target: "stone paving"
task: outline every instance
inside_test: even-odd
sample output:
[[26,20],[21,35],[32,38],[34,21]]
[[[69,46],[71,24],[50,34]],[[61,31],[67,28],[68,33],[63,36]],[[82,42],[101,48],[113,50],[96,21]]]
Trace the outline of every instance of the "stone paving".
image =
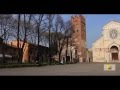
[[114,71],[104,71],[104,64],[106,63],[76,63],[78,64],[73,64],[57,65],[53,65],[38,67],[30,67],[14,68],[1,68],[0,71],[0,76],[120,76],[120,65],[119,63],[115,63],[116,67],[116,70]]

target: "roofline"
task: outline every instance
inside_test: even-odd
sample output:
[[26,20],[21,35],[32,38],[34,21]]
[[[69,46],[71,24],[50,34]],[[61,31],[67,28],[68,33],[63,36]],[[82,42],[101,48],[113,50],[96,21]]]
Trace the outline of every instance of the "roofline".
[[113,22],[120,23],[120,21],[115,20],[112,20],[108,21],[108,22],[104,24],[103,29],[104,27],[105,26],[111,22]]
[[114,22],[120,23],[120,21],[116,20],[110,20]]
[[[38,45],[33,43],[28,42],[25,42],[25,44],[36,46]],[[17,40],[13,40],[9,41],[9,45],[11,42],[15,42],[13,41],[17,42]],[[47,47],[48,48],[47,46],[39,45],[39,46],[43,47]],[[21,41],[19,42],[23,42],[25,41]]]

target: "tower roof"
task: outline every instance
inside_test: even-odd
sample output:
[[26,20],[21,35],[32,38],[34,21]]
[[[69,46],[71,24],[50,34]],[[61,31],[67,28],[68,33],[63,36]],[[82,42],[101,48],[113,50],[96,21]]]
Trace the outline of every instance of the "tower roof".
[[84,16],[79,14],[80,15],[72,15],[71,17],[72,19],[76,18],[80,18],[79,17],[86,19],[85,18]]

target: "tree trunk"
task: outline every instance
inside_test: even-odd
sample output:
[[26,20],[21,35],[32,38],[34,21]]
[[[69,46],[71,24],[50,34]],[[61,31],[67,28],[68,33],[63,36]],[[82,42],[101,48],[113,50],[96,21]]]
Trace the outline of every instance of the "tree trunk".
[[61,50],[59,53],[59,64],[61,61]]
[[6,63],[4,50],[5,46],[4,48],[4,43],[2,43],[2,54],[3,58],[2,56],[3,62],[4,63]]
[[18,63],[20,63],[20,51],[19,44],[20,46],[19,41],[19,35],[20,23],[20,13],[18,16],[18,24],[17,37],[17,43],[18,55]]
[[24,50],[20,49],[20,54],[19,61],[20,59],[19,63],[21,64],[22,63],[23,55],[23,51]]
[[71,52],[71,63],[73,63],[72,56],[72,49]]
[[[66,50],[66,59],[67,59],[68,53],[68,37],[67,39]],[[67,61],[69,60],[65,60]]]
[[40,48],[39,47],[40,39],[39,32],[40,34],[39,29],[39,24],[38,27],[38,62],[39,60],[39,52]]

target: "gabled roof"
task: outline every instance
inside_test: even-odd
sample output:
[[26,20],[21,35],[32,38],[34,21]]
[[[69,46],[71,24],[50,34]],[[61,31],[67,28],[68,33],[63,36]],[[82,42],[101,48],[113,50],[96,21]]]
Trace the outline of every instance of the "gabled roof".
[[103,29],[107,29],[109,26],[109,25],[113,24],[115,27],[118,26],[120,27],[120,21],[113,20],[109,22],[103,26]]

